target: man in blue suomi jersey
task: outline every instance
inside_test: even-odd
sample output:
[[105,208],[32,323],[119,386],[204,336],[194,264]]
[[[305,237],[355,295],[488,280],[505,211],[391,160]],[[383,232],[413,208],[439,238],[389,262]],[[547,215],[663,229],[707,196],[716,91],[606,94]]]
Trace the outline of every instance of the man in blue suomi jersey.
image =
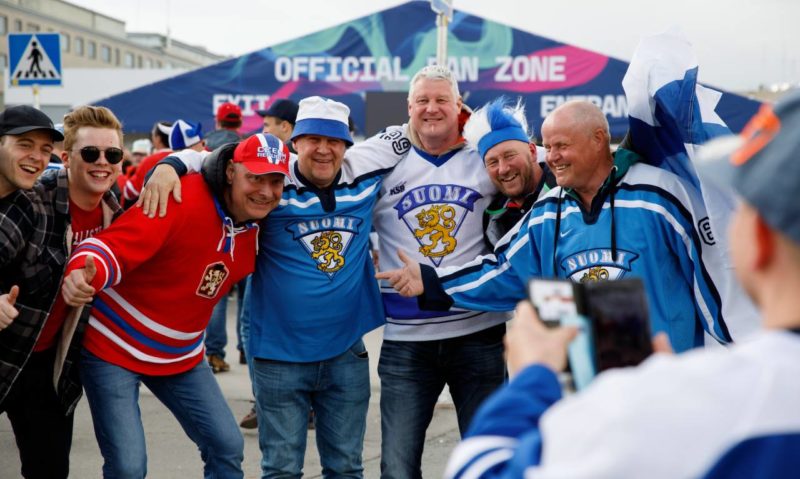
[[599,108],[588,102],[575,101],[563,104],[547,117],[542,127],[543,143],[547,151],[547,163],[559,186],[539,200],[514,235],[507,236],[496,247],[494,255],[480,257],[460,267],[434,269],[406,258],[404,268],[379,274],[379,278],[388,279],[403,296],[418,296],[422,308],[435,310],[453,306],[481,310],[507,310],[526,295],[526,282],[533,277],[558,277],[580,282],[639,277],[644,280],[647,291],[653,333],[665,332],[678,352],[705,344],[704,331],[718,343],[730,343],[734,332],[740,339],[757,328],[756,318],[731,332],[721,313],[723,298],[707,273],[700,251],[700,237],[694,225],[707,216],[700,193],[674,174],[643,163],[637,154],[622,147],[611,153],[607,120]]
[[800,162],[796,161],[800,144],[800,94],[794,94],[772,108],[765,107],[745,129],[738,148],[729,157],[700,168],[709,172],[708,178],[729,185],[743,199],[730,226],[730,243],[737,276],[764,316],[764,330],[751,340],[724,351],[696,351],[675,357],[656,355],[639,367],[602,373],[588,390],[560,401],[561,392],[555,373],[565,367],[567,344],[575,332],[564,329],[548,330],[539,321],[529,303],[520,304],[515,327],[509,332],[507,344],[509,367],[516,377],[481,408],[465,441],[454,450],[445,478],[647,477],[652,478],[696,477],[712,478],[747,477],[774,478],[792,477],[800,467],[800,412],[797,407],[800,369],[800,299],[796,293],[800,288],[800,203],[792,193],[800,190]]

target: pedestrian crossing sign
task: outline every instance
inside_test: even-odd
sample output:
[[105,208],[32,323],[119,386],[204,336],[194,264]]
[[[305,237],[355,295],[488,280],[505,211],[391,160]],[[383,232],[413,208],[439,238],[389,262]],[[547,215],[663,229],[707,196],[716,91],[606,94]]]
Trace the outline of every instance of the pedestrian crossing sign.
[[60,33],[16,33],[8,35],[9,67],[9,74],[10,86],[47,85],[53,85],[57,86],[62,84]]

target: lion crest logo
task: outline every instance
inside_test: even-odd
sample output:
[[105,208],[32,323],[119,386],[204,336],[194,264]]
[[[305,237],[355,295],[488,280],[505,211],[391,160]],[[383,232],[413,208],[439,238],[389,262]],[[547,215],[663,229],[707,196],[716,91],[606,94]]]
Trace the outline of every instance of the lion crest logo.
[[339,232],[333,231],[324,231],[312,240],[313,250],[311,257],[319,262],[317,269],[326,273],[333,273],[341,269],[345,265],[345,260],[341,253],[343,249],[342,240],[342,236]]
[[219,291],[221,286],[229,275],[229,271],[226,265],[222,262],[216,262],[208,265],[205,269],[198,287],[196,291],[197,295],[205,298],[212,299],[216,297]]
[[598,282],[603,281],[607,281],[609,277],[609,271],[605,268],[597,266],[598,267],[593,267],[584,273],[580,280],[581,283]]
[[315,270],[325,274],[331,279],[346,266],[348,250],[353,241],[357,241],[363,220],[352,216],[337,215],[318,218],[313,218],[293,223],[287,226],[286,230],[292,234],[294,240],[298,242],[307,253]]
[[[419,224],[419,228],[414,230],[414,235],[422,243],[419,249],[420,253],[427,257],[443,257],[453,252],[457,244],[457,240],[451,235],[456,225],[455,218],[456,214],[455,210],[452,206],[440,204],[436,204],[420,211],[416,215]],[[428,242],[424,242],[426,238]]]
[[399,217],[409,229],[418,243],[420,253],[438,267],[445,257],[455,252],[458,245],[457,232],[464,221],[475,208],[475,202],[483,197],[479,192],[461,185],[449,184],[430,184],[405,191],[394,207]]

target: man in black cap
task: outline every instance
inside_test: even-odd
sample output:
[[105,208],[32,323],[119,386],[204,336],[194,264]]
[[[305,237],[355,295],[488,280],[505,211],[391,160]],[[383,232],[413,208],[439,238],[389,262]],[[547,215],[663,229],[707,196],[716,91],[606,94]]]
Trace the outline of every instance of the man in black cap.
[[[57,295],[69,253],[78,242],[102,230],[121,210],[110,190],[120,170],[123,153],[122,126],[112,112],[104,107],[81,106],[65,116],[63,137],[43,113],[29,107],[15,107],[0,114],[0,182],[4,191],[0,196],[0,413],[5,412],[12,425],[22,464],[21,475],[27,478],[66,478],[68,474],[74,409],[82,393],[76,366],[89,309],[80,317]],[[55,140],[64,140],[63,169],[51,170],[39,177],[46,167]]]
[[264,125],[263,132],[272,134],[282,140],[285,144],[289,145],[291,152],[296,153],[292,146],[291,139],[298,111],[298,104],[288,99],[278,99],[267,110],[258,110],[257,113],[264,118]]
[[64,137],[54,126],[53,122],[42,112],[32,107],[25,105],[9,107],[0,114],[0,199],[4,198],[19,189],[30,189],[47,166],[56,141],[63,141]]

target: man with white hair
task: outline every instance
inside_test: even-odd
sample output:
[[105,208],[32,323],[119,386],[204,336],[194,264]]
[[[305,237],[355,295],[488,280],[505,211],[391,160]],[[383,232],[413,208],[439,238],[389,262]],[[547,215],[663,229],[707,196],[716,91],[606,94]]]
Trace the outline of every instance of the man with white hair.
[[[497,191],[486,172],[481,155],[465,146],[461,128],[468,115],[463,106],[456,79],[445,66],[432,65],[423,68],[411,79],[408,97],[408,136],[412,145],[407,155],[384,180],[375,210],[375,223],[380,239],[380,270],[394,269],[402,265],[397,256],[398,249],[406,250],[417,261],[433,266],[458,265],[488,252],[483,240],[482,214]],[[464,308],[442,312],[420,311],[415,300],[403,298],[386,285],[382,290],[387,319],[378,370],[381,380],[381,416],[382,438],[381,473],[384,478],[421,478],[421,461],[426,431],[439,395],[447,383],[455,404],[460,432],[465,432],[476,409],[489,394],[502,384],[505,376],[502,346],[506,317],[505,313],[485,313]]]

